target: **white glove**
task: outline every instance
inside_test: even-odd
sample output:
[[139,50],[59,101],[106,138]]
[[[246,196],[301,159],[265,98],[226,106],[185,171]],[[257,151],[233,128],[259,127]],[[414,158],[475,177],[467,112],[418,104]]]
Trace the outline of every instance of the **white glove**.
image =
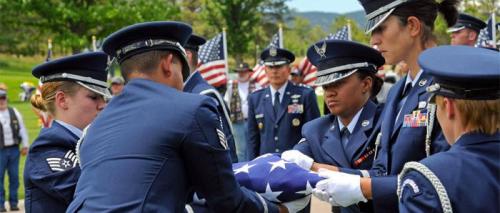
[[303,198],[288,202],[283,203],[281,204],[287,208],[289,213],[295,213],[303,209],[309,204],[311,197],[311,195],[309,195]]
[[308,170],[312,167],[314,161],[313,159],[297,150],[289,150],[282,153],[281,158],[284,160],[295,163],[301,167],[302,168]]
[[322,177],[327,178],[318,182],[315,189],[313,190],[313,194],[319,199],[323,201],[328,202],[333,206],[341,206],[346,207],[357,203],[361,201],[366,202],[368,201],[363,195],[361,189],[360,183],[361,177],[357,175],[353,175],[345,173],[340,172],[336,172],[324,169],[320,169],[318,174]]

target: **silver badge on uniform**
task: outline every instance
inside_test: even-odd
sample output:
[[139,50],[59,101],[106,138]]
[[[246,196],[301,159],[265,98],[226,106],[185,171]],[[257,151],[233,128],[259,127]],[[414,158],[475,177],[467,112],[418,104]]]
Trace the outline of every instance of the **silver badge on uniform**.
[[227,150],[228,148],[228,146],[224,132],[219,129],[216,129],[218,137],[219,137],[219,142],[223,147],[223,148]]
[[418,103],[418,108],[421,109],[425,108],[427,104],[426,101],[422,101]]
[[73,151],[69,150],[64,156],[63,158],[46,158],[46,160],[50,168],[53,172],[60,172],[68,170],[75,167],[78,163],[77,157],[76,156]]
[[419,81],[419,86],[424,86],[427,82],[427,80],[425,79],[423,79]]

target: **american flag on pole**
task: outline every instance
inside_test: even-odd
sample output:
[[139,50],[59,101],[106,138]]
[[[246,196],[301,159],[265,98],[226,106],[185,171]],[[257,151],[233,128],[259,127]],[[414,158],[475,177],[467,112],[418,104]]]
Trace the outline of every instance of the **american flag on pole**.
[[496,48],[496,30],[495,15],[493,12],[487,22],[487,26],[483,29],[480,32],[476,43],[475,46],[478,47]]
[[[253,72],[250,78],[251,81],[254,81],[258,83],[261,87],[265,87],[269,85],[269,80],[265,72],[265,67],[262,61],[259,61],[255,66],[253,69]],[[268,48],[272,46],[276,47],[280,47],[283,48],[283,38],[282,29],[280,25],[279,32],[273,35],[271,41],[267,47]]]
[[217,87],[223,85],[227,83],[227,76],[226,74],[227,70],[227,66],[225,50],[225,42],[224,33],[220,33],[200,47],[198,54],[199,58],[198,70],[204,79],[211,85]]
[[282,160],[278,155],[272,154],[265,154],[251,161],[233,164],[233,169],[236,179],[240,185],[249,189],[257,192],[270,201],[281,203],[291,201],[302,198],[312,193],[312,189],[315,187],[317,182],[323,179],[315,173],[303,169],[296,164]]
[[[299,64],[298,68],[301,72],[304,77],[303,80],[303,84],[309,85],[310,86],[314,86],[314,82],[316,79],[317,68],[313,65],[311,63],[306,56]],[[350,25],[348,24],[342,28],[334,34],[330,33],[325,39],[326,40],[351,40]]]

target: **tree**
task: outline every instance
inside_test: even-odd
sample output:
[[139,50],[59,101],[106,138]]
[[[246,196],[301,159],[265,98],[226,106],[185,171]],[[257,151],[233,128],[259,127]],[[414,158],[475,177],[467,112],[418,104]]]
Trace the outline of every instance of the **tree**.
[[[9,30],[9,35],[0,40],[0,46],[15,46],[19,48],[33,43],[45,45],[47,37],[53,38],[56,49],[59,45],[61,53],[65,54],[68,50],[72,52],[78,52],[85,48],[90,46],[91,36],[96,34],[97,38],[103,39],[111,33],[125,26],[139,22],[172,19],[179,19],[180,12],[179,7],[174,4],[160,0],[117,0],[113,1],[105,0],[75,0],[67,1],[61,0],[41,1],[35,0],[13,1],[5,1],[0,1],[0,8],[3,10],[0,16],[1,22],[1,31]],[[35,51],[27,51],[27,53],[32,53]],[[32,49],[38,50],[39,46]],[[43,36],[33,36],[35,35],[45,35]]]

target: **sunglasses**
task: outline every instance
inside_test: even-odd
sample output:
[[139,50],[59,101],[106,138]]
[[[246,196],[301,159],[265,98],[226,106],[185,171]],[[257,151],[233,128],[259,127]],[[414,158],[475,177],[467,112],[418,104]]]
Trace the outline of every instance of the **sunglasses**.
[[5,96],[0,96],[0,100],[6,100],[8,98]]

